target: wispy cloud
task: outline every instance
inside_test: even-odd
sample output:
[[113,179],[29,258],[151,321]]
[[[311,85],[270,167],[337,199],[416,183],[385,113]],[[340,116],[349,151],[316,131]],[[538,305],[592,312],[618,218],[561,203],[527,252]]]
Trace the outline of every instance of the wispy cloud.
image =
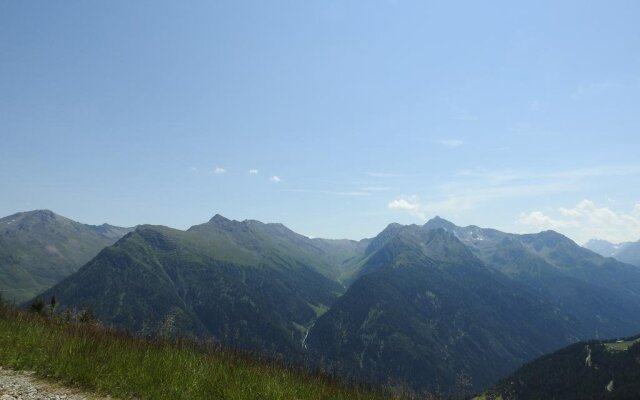
[[429,196],[429,198],[423,198],[417,195],[403,196],[398,197],[388,204],[388,208],[405,211],[412,215],[423,219],[437,215],[442,215],[452,217],[457,217],[466,212],[492,203],[497,200],[561,192],[574,190],[573,187],[556,183],[542,183],[490,186],[475,185],[471,186],[452,183],[438,187],[439,194]]
[[270,177],[269,180],[274,183],[279,183],[283,180],[279,177],[280,176],[274,175]]
[[604,165],[600,166],[567,170],[554,172],[542,175],[542,177],[555,178],[591,178],[600,177],[623,176],[627,176],[640,175],[640,165]]
[[198,170],[198,168],[194,166],[191,166],[188,170],[188,172],[193,173],[197,172]]
[[636,88],[640,86],[640,77],[636,74],[622,74],[624,75],[614,76],[598,81],[596,81],[579,85],[570,95],[571,98],[575,100],[597,96],[618,90],[623,90],[629,88]]
[[[389,209],[405,212],[421,220],[440,215],[458,219],[469,213],[484,207],[493,207],[507,200],[541,198],[566,193],[579,193],[593,186],[597,179],[605,179],[616,176],[640,176],[640,166],[628,165],[602,165],[600,166],[541,172],[533,172],[513,170],[467,169],[453,174],[440,185],[430,185],[428,195],[414,190],[413,194],[396,196],[387,204]],[[558,228],[571,229],[572,237],[581,238],[577,224],[572,218],[572,213],[587,212],[583,210],[563,209],[558,211],[558,215],[548,215],[536,210],[523,214],[519,220],[521,226]],[[611,233],[607,237],[614,237]],[[637,212],[640,214],[640,205]]]
[[456,176],[477,179],[483,179],[494,182],[524,181],[527,180],[544,179],[548,180],[552,179],[559,180],[576,180],[602,177],[625,176],[631,176],[640,175],[640,165],[598,165],[600,166],[578,168],[544,172],[534,172],[519,170],[512,170],[508,169],[502,170],[489,170],[480,168],[472,170],[468,169],[457,171]]
[[403,176],[401,174],[385,172],[367,172],[366,174],[372,177],[379,178],[386,178],[399,177]]
[[[430,216],[441,215],[452,217],[459,217],[470,211],[497,203],[495,202],[516,198],[529,198],[564,193],[577,193],[593,185],[595,179],[604,179],[615,176],[640,176],[640,166],[628,165],[604,165],[602,166],[543,172],[532,172],[513,170],[495,170],[479,169],[458,171],[445,183],[431,187],[428,195],[419,196],[417,192],[409,196],[398,196],[390,203],[388,208],[407,212],[420,219]],[[533,226],[536,221],[545,223],[549,226],[560,226],[565,222],[554,218],[546,219],[538,214],[527,215],[529,224]]]
[[451,113],[453,114],[453,118],[456,120],[461,121],[476,121],[479,119],[478,116],[473,114],[469,112],[465,109],[461,107],[452,104],[451,109]]
[[459,139],[443,139],[438,141],[438,143],[447,147],[452,148],[457,148],[463,145],[464,145],[464,141]]
[[214,173],[217,175],[220,175],[228,173],[227,172],[227,170],[221,167],[217,167],[214,169]]
[[288,189],[287,191],[299,193],[306,193],[321,194],[341,196],[370,196],[371,194],[370,192],[362,191],[340,191],[326,190],[304,189]]
[[392,190],[392,188],[391,187],[375,186],[365,186],[367,187],[362,187],[361,186],[360,191],[367,192],[384,192]]
[[249,175],[256,175],[260,172],[256,169],[250,169],[248,172]]
[[586,84],[581,85],[572,93],[570,97],[575,100],[583,98],[588,96],[597,95],[604,92],[617,88],[622,87],[621,83],[610,81],[604,81],[602,82],[597,82]]
[[634,241],[640,239],[640,203],[635,204],[630,212],[615,211],[607,207],[598,207],[593,201],[586,199],[581,201],[573,207],[567,208],[560,207],[552,211],[552,215],[539,211],[521,213],[517,222],[522,225],[528,226],[537,230],[544,229],[554,229],[571,236],[581,243],[593,238],[608,240],[614,242]]

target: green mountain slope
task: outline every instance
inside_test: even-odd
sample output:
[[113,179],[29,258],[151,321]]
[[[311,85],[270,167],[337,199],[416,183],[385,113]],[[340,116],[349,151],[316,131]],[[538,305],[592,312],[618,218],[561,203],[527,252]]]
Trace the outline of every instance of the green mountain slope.
[[561,399],[565,400],[580,399],[640,399],[640,339],[640,335],[623,340],[581,342],[537,359],[520,368],[510,376],[491,388],[476,399],[516,399],[520,400],[537,399]]
[[392,384],[405,383],[416,388],[451,390],[461,376],[470,377],[474,387],[486,386],[527,360],[570,342],[576,333],[572,330],[569,317],[555,313],[551,305],[540,299],[528,288],[487,267],[461,242],[451,233],[440,229],[434,230],[416,226],[393,227],[381,237],[371,241],[377,246],[362,266],[361,275],[327,313],[320,317],[311,330],[304,345],[328,368],[356,378]]
[[491,229],[485,229],[474,226],[458,227],[447,221],[436,218],[424,225],[429,229],[443,227],[454,234],[488,265],[500,271],[509,277],[530,287],[538,295],[550,302],[559,312],[571,316],[580,338],[627,336],[637,332],[640,326],[640,269],[613,259],[603,257],[578,245],[566,237],[553,231],[522,235],[506,233]]
[[110,245],[131,230],[105,224],[100,226],[85,225],[55,214],[47,209],[28,212],[19,213],[0,219],[0,291],[6,299],[19,302],[29,299],[77,270],[96,255],[100,250]]
[[[343,291],[342,285],[329,278],[338,274],[339,266],[334,265],[336,254],[327,255],[324,248],[311,239],[296,234],[279,224],[265,224],[255,221],[231,221],[219,215],[207,223],[182,231],[156,226],[143,226],[103,251],[75,274],[42,295],[56,295],[63,307],[91,307],[101,320],[129,330],[146,332],[156,330],[169,318],[176,333],[214,336],[219,341],[244,348],[293,356],[300,352],[306,329],[318,315],[328,308]],[[352,256],[349,251],[342,251],[345,256]]]
[[278,259],[285,260],[295,260],[295,262],[309,267],[332,280],[339,280],[348,261],[358,256],[364,249],[360,242],[344,240],[310,239],[293,231],[278,223],[266,224],[258,221],[246,220],[241,222],[230,220],[217,214],[207,223],[191,227],[188,232],[202,239],[206,239],[219,259],[243,264],[256,265],[268,259],[276,263]]

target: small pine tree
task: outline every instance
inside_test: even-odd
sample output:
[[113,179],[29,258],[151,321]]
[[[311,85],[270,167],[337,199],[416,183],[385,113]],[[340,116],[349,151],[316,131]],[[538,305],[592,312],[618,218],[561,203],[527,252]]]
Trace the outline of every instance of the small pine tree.
[[44,309],[44,302],[39,298],[35,298],[32,302],[30,306],[30,311],[35,313],[38,314],[42,314],[42,313]]
[[50,315],[52,319],[57,303],[55,295],[54,294],[51,298],[50,303]]

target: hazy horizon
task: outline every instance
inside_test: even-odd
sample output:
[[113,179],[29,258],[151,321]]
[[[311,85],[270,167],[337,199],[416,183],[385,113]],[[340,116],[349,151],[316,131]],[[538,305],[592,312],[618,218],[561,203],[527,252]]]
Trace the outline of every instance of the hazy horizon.
[[554,229],[581,244],[594,237],[615,242],[640,240],[640,28],[637,22],[640,3],[631,1],[585,3],[571,2],[425,4],[421,2],[200,2],[4,2],[0,3],[0,215],[45,208],[83,223],[128,226],[149,223],[184,229],[220,214],[231,219],[282,223],[296,232],[314,237],[361,239],[374,236],[391,222],[420,224],[437,215],[460,226],[475,225],[519,233]]

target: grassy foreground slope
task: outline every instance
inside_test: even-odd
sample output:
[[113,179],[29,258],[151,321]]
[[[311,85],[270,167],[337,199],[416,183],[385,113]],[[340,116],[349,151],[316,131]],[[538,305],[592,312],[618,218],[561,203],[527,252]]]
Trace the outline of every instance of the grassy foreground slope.
[[383,396],[362,389],[348,388],[322,375],[309,374],[271,362],[262,361],[247,355],[209,346],[148,340],[126,335],[91,324],[67,323],[17,311],[0,305],[0,365],[11,368],[34,370],[38,375],[62,381],[69,385],[78,386],[123,398],[167,399],[375,399]]

